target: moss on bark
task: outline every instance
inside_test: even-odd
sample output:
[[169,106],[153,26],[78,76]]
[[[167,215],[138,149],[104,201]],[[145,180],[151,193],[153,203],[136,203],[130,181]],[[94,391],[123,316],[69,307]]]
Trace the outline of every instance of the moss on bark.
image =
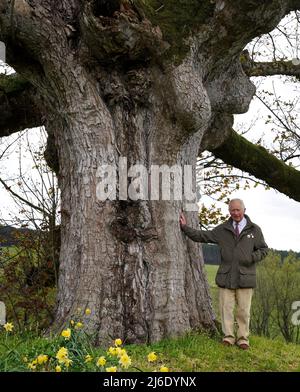
[[230,135],[222,145],[215,149],[210,150],[217,157],[223,160],[224,162],[249,173],[260,179],[264,180],[267,184],[297,201],[300,201],[300,172],[275,157],[264,148],[258,145],[255,145],[236,133],[234,130],[231,130]]
[[188,46],[186,43],[186,39],[196,30],[202,25],[208,23],[209,18],[213,16],[215,4],[208,0],[134,0],[135,7],[151,21],[153,25],[159,26],[163,35],[163,39],[169,43],[170,47],[166,52],[165,56],[172,61],[179,62],[182,60],[188,50]]

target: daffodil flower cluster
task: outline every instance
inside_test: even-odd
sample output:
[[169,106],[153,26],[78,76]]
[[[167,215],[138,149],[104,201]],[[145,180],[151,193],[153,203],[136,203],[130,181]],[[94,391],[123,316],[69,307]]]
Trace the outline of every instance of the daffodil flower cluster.
[[[68,371],[71,366],[75,369],[83,365],[88,370],[95,370],[109,372],[114,372],[126,370],[132,365],[132,360],[123,346],[122,339],[118,338],[113,341],[113,345],[107,349],[106,355],[101,355],[97,357],[87,350],[88,342],[84,330],[84,324],[79,320],[70,320],[69,327],[62,330],[59,337],[53,340],[55,346],[51,348],[51,354],[39,354],[29,363],[27,356],[23,357],[23,363],[26,363],[27,368],[33,371],[50,371],[61,372],[64,370]],[[153,351],[147,354],[147,359],[149,363],[159,363],[157,353]],[[14,327],[13,324],[8,322],[2,326],[7,333],[12,332]],[[169,368],[161,363],[159,370],[161,372],[169,372]],[[87,307],[84,311],[85,316],[88,316],[93,312]],[[64,344],[62,339],[64,339]]]

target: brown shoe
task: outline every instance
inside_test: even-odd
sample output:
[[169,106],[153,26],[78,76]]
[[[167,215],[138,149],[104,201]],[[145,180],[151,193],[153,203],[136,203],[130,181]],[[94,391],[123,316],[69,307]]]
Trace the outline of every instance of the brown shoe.
[[238,345],[239,348],[243,350],[248,350],[250,348],[248,344],[244,343],[242,343]]
[[232,344],[228,341],[227,340],[223,340],[222,343],[223,346],[233,346],[233,344]]

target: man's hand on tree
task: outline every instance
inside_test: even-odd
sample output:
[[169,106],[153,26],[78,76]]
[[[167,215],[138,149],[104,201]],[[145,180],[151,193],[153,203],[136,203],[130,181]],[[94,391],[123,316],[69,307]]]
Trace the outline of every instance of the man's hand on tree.
[[181,213],[180,216],[179,222],[181,227],[184,227],[187,223],[185,216],[184,217],[183,213]]

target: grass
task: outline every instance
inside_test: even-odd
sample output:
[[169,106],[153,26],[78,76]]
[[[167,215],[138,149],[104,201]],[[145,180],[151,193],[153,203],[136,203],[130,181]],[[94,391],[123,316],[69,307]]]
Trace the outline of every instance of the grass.
[[[216,337],[211,337],[204,333],[197,333],[193,332],[179,338],[169,339],[150,345],[128,345],[123,346],[132,360],[132,365],[127,370],[132,371],[158,371],[162,365],[169,367],[170,371],[187,372],[230,372],[234,371],[261,372],[272,372],[276,371],[289,372],[300,372],[300,346],[260,337],[250,337],[251,349],[247,351],[241,350],[237,347],[225,347],[220,344],[220,339]],[[47,371],[55,371],[54,361],[57,349],[63,345],[61,338],[48,339],[35,336],[15,335],[7,336],[2,332],[0,336],[0,357],[1,371],[28,371],[28,363],[41,354],[46,354],[53,358],[53,366],[43,369]],[[91,347],[87,345],[88,350],[84,354],[90,352],[94,361],[86,366],[81,345],[74,353],[77,358],[70,356],[73,362],[68,371],[102,371],[95,364],[98,357],[104,355],[109,360],[106,350]],[[148,362],[146,355],[153,351],[157,353],[158,360],[153,363]],[[119,365],[116,359],[112,365]],[[23,362],[26,357],[28,362]],[[108,347],[112,342],[108,342]],[[40,368],[36,370],[44,370]]]
[[[250,337],[251,350],[245,351],[241,350],[237,347],[224,347],[220,342],[220,337],[213,337],[203,332],[193,332],[177,338],[165,339],[155,344],[127,345],[123,346],[133,362],[127,371],[144,372],[159,371],[161,366],[166,366],[171,372],[300,372],[300,345],[286,343],[281,339],[271,339],[255,336]],[[62,371],[76,372],[97,371],[105,371],[107,366],[117,366],[119,371],[124,371],[119,364],[119,358],[108,356],[107,351],[110,346],[114,346],[114,341],[108,341],[106,348],[92,347],[90,338],[81,330],[72,329],[71,339],[67,341],[62,336],[42,337],[33,331],[25,332],[21,334],[12,332],[7,333],[0,326],[0,371],[16,371],[21,372],[28,371],[28,365],[40,354],[47,354],[49,359],[46,365],[38,365],[35,371],[55,371],[55,367],[58,363],[56,357],[59,347],[67,347],[69,351],[69,357],[73,362],[69,368],[62,366]],[[207,276],[211,286],[214,303],[217,307],[217,288],[214,283],[214,279],[218,266],[206,265]],[[96,366],[97,359],[101,356],[105,356],[107,362],[105,366],[101,367]],[[154,351],[157,355],[157,360],[150,363],[147,359],[147,355]],[[85,363],[85,358],[88,353],[94,358],[91,363]]]
[[213,265],[205,264],[205,272],[206,270],[207,277],[210,287],[217,287],[215,282],[215,278],[217,271],[217,270],[219,266],[217,265]]

